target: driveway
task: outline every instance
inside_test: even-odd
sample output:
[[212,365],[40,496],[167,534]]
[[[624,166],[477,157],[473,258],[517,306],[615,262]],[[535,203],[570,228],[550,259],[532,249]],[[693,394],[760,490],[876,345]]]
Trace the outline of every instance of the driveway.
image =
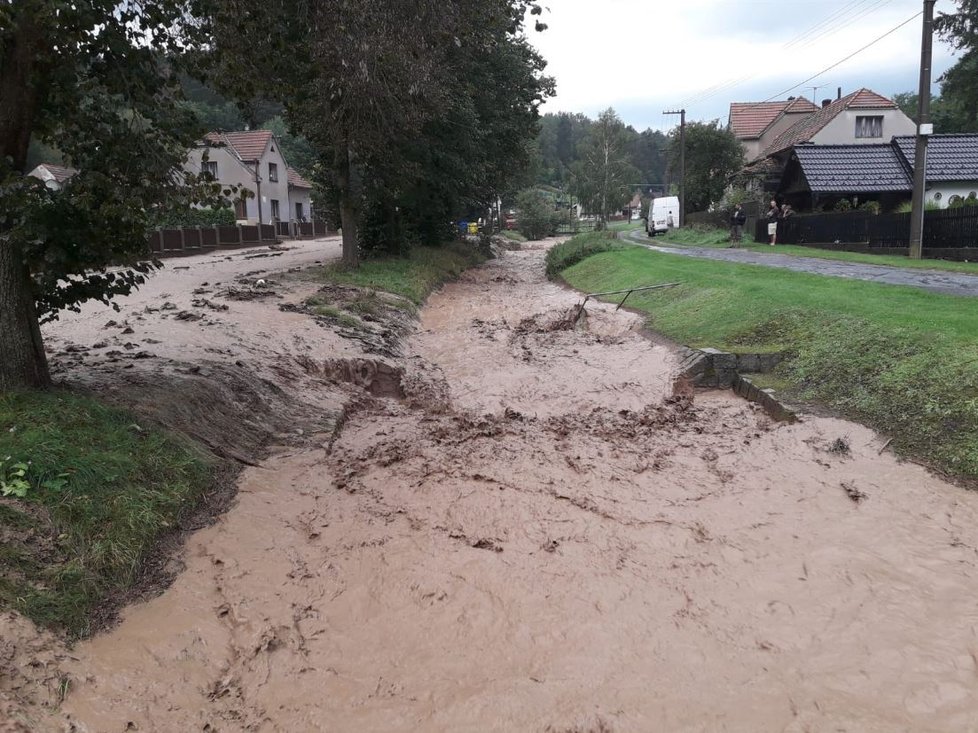
[[932,270],[909,269],[883,265],[877,265],[801,257],[774,252],[764,253],[741,249],[719,249],[703,247],[662,246],[651,244],[643,230],[626,234],[627,241],[655,251],[683,256],[784,269],[821,275],[920,288],[929,291],[949,295],[978,297],[978,275]]

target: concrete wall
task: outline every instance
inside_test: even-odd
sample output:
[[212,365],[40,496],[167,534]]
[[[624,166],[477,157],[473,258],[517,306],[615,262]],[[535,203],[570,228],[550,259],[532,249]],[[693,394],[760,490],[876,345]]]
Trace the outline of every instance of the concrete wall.
[[[912,135],[916,133],[916,127],[912,120],[901,111],[897,109],[875,110],[870,109],[866,110],[850,109],[842,112],[813,137],[812,142],[818,145],[847,144],[885,144],[890,142],[893,136]],[[856,138],[856,119],[863,116],[883,116],[882,137],[876,138]]]

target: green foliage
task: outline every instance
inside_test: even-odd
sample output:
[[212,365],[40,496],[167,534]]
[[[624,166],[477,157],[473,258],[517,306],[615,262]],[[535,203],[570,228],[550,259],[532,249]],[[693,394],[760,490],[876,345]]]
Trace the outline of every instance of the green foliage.
[[440,285],[456,278],[465,270],[483,261],[483,257],[475,247],[461,242],[439,247],[415,247],[404,257],[386,257],[365,260],[356,268],[345,267],[341,263],[306,271],[316,281],[353,285],[402,296],[419,305]]
[[151,225],[156,229],[196,227],[233,226],[236,222],[234,211],[229,208],[188,208],[181,211],[171,211],[163,213],[154,218]]
[[781,367],[778,375],[798,397],[823,403],[893,436],[898,450],[930,460],[955,474],[978,477],[978,348],[978,303],[973,299],[939,295],[919,290],[785,271],[773,275],[769,268],[692,259],[629,248],[594,256],[563,272],[563,277],[575,287],[587,291],[613,290],[640,282],[679,281],[682,287],[632,296],[628,303],[648,314],[652,328],[682,343],[741,351],[787,351],[793,356]]
[[547,253],[545,262],[546,274],[549,279],[557,279],[563,271],[577,263],[595,255],[622,248],[615,241],[613,234],[609,232],[592,232],[575,237],[551,248]]
[[857,210],[870,213],[874,215],[878,215],[881,211],[881,207],[879,201],[867,201],[860,205]]
[[973,192],[966,197],[959,196],[948,204],[948,208],[955,209],[967,207],[978,206],[978,198]]
[[609,216],[621,210],[634,194],[629,185],[636,183],[640,174],[628,160],[627,149],[628,140],[625,126],[615,112],[610,108],[601,113],[597,121],[590,126],[587,136],[579,146],[578,159],[573,166],[573,179],[571,190],[582,203],[585,211],[597,215],[600,222],[606,222]]
[[0,460],[0,496],[8,497],[12,496],[20,498],[26,497],[31,483],[27,480],[28,464],[22,462],[10,463],[11,457],[7,456],[6,460]]
[[[895,213],[912,213],[912,201],[904,201],[895,209]],[[924,207],[925,211],[938,211],[942,210],[941,205],[937,202],[930,200],[926,200]]]
[[[691,122],[686,125],[686,209],[688,213],[709,210],[712,205],[721,201],[730,176],[743,167],[744,155],[742,146],[733,134],[717,120],[711,122]],[[671,178],[679,180],[681,150],[679,129],[675,128],[671,134],[669,149],[669,167]]]
[[524,235],[528,240],[537,240],[554,235],[561,220],[560,212],[555,211],[552,198],[535,189],[527,189],[519,193],[516,199],[517,217],[517,225],[520,233]]
[[852,211],[854,207],[851,201],[846,198],[841,198],[833,207],[833,211],[841,213],[844,213]]
[[15,457],[6,462],[6,480],[9,484],[11,463],[20,466],[29,488],[13,491],[17,503],[0,507],[0,584],[0,606],[18,610],[40,624],[65,629],[77,636],[87,633],[92,612],[104,599],[129,587],[135,580],[142,559],[162,534],[171,530],[210,485],[213,477],[213,463],[185,440],[151,428],[139,427],[133,415],[80,395],[57,391],[0,394],[0,455]]

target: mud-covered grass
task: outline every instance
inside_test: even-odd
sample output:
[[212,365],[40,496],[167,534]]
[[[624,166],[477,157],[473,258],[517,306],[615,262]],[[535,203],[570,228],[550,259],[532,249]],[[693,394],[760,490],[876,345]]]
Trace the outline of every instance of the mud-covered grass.
[[524,243],[528,241],[526,237],[521,233],[515,230],[503,230],[499,232],[501,236],[511,241],[519,243]]
[[[786,254],[794,256],[878,265],[884,265],[912,269],[925,269],[965,273],[978,275],[978,263],[930,259],[912,260],[905,256],[891,255],[880,255],[829,250],[797,245],[785,245],[779,244],[773,247],[766,243],[756,243],[751,234],[745,231],[741,248],[764,253],[773,253]],[[656,238],[651,242],[661,244],[675,244],[687,246],[703,246],[717,248],[730,247],[729,230],[712,227],[692,226],[672,231]]]
[[442,284],[456,278],[466,269],[483,261],[484,257],[472,244],[456,243],[441,247],[419,247],[412,249],[407,257],[390,257],[364,260],[357,269],[346,268],[340,264],[330,265],[309,271],[308,276],[325,283],[344,284],[395,294],[407,298],[415,304],[421,304],[429,294]]
[[[978,299],[945,296],[907,287],[897,287],[765,268],[672,256],[636,248],[597,254],[561,272],[568,283],[580,290],[594,292],[662,282],[682,281],[681,287],[632,295],[628,305],[648,314],[650,327],[680,342],[694,346],[711,346],[739,351],[784,350],[791,355],[776,374],[795,398],[825,404],[894,438],[894,446],[904,454],[921,457],[956,475],[978,478],[978,317]],[[576,245],[573,240],[565,246],[572,250]]]
[[140,564],[152,546],[190,511],[211,483],[216,468],[214,461],[185,440],[139,423],[131,413],[104,405],[93,398],[63,391],[0,394],[0,459],[10,491],[13,464],[27,465],[25,495],[0,497],[0,607],[18,610],[40,625],[82,636],[90,631],[95,611],[111,596],[124,594],[136,581]]

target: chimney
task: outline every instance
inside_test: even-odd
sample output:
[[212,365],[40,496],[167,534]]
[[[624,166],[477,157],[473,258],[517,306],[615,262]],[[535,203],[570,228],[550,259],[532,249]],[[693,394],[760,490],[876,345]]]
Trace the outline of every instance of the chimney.
[[826,108],[832,104],[833,100],[829,99],[823,99],[821,104],[822,108]]
[[837,88],[837,99],[841,99],[842,97],[842,88],[841,86]]

